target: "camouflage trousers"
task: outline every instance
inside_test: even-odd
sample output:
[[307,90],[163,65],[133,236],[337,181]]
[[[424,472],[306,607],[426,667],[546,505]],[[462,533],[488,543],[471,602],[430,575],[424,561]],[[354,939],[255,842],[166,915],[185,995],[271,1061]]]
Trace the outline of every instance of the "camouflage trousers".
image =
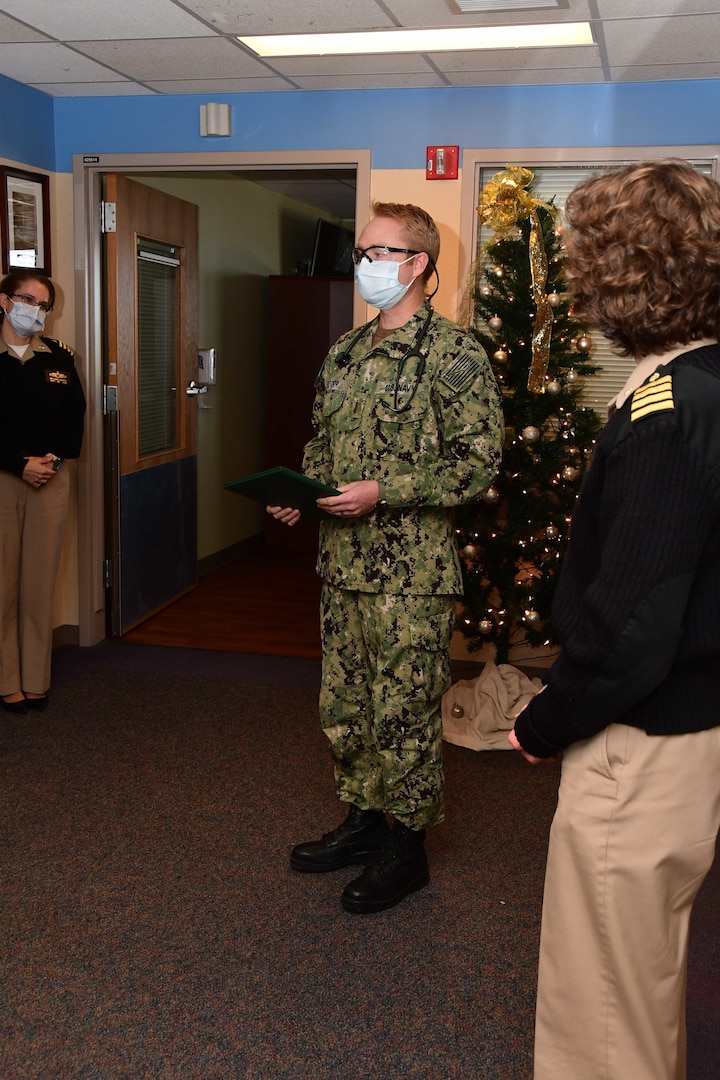
[[443,787],[441,697],[450,685],[449,649],[454,619],[454,596],[369,594],[339,589],[324,583],[321,604],[323,660],[320,712],[323,729],[330,743],[339,798],[363,809],[384,809],[408,827],[420,829],[443,821]]

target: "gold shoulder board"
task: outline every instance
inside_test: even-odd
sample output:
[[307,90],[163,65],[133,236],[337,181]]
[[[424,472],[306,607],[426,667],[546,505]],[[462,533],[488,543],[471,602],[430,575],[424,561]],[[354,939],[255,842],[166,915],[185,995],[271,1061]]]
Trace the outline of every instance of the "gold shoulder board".
[[637,389],[632,396],[631,411],[631,422],[635,422],[651,414],[671,411],[675,409],[671,375],[660,376],[656,374],[651,377],[650,381]]

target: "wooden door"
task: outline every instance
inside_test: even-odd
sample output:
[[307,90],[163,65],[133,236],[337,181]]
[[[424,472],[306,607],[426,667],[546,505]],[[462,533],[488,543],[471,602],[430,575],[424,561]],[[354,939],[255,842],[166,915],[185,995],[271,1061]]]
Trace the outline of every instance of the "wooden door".
[[114,208],[114,227],[105,232],[106,308],[106,379],[108,403],[110,630],[117,637],[195,586],[197,574],[197,363],[198,207],[120,175],[105,176],[105,205]]

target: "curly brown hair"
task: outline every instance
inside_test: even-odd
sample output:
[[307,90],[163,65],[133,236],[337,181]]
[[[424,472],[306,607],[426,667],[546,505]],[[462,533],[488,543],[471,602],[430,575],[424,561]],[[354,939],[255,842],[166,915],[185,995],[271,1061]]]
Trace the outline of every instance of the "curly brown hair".
[[431,261],[423,273],[423,280],[427,281],[435,270],[440,249],[440,237],[436,223],[426,211],[416,205],[374,201],[371,207],[374,216],[392,218],[401,223],[404,228],[409,246],[416,250],[427,253]]
[[700,339],[720,337],[720,185],[681,160],[671,159],[634,164],[580,183],[569,195],[565,209],[568,288],[575,316],[607,336],[622,355],[642,356],[661,353]]

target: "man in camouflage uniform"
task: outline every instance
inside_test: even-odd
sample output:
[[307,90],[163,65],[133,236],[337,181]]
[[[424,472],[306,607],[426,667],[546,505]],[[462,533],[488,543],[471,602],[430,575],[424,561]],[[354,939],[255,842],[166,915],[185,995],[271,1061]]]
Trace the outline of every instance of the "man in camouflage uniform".
[[[339,798],[350,806],[346,821],[319,840],[296,846],[290,864],[298,871],[325,872],[354,863],[368,867],[341,895],[345,910],[362,913],[387,909],[430,881],[424,846],[425,828],[443,820],[441,697],[450,684],[449,652],[456,598],[462,587],[452,508],[482,496],[498,470],[503,433],[501,408],[494,378],[485,353],[471,334],[435,313],[425,297],[425,284],[435,270],[440,238],[430,215],[412,204],[375,204],[373,217],[360,236],[355,250],[356,284],[364,300],[380,309],[380,316],[361,329],[344,335],[329,352],[317,381],[313,417],[315,436],[306,446],[303,467],[306,475],[337,488],[342,494],[317,500],[328,516],[321,526],[318,570],[323,580],[321,611],[323,663],[320,709],[324,731],[330,741]],[[293,525],[300,515],[289,508],[270,507],[273,516]],[[385,814],[391,814],[395,825],[389,830]]]

